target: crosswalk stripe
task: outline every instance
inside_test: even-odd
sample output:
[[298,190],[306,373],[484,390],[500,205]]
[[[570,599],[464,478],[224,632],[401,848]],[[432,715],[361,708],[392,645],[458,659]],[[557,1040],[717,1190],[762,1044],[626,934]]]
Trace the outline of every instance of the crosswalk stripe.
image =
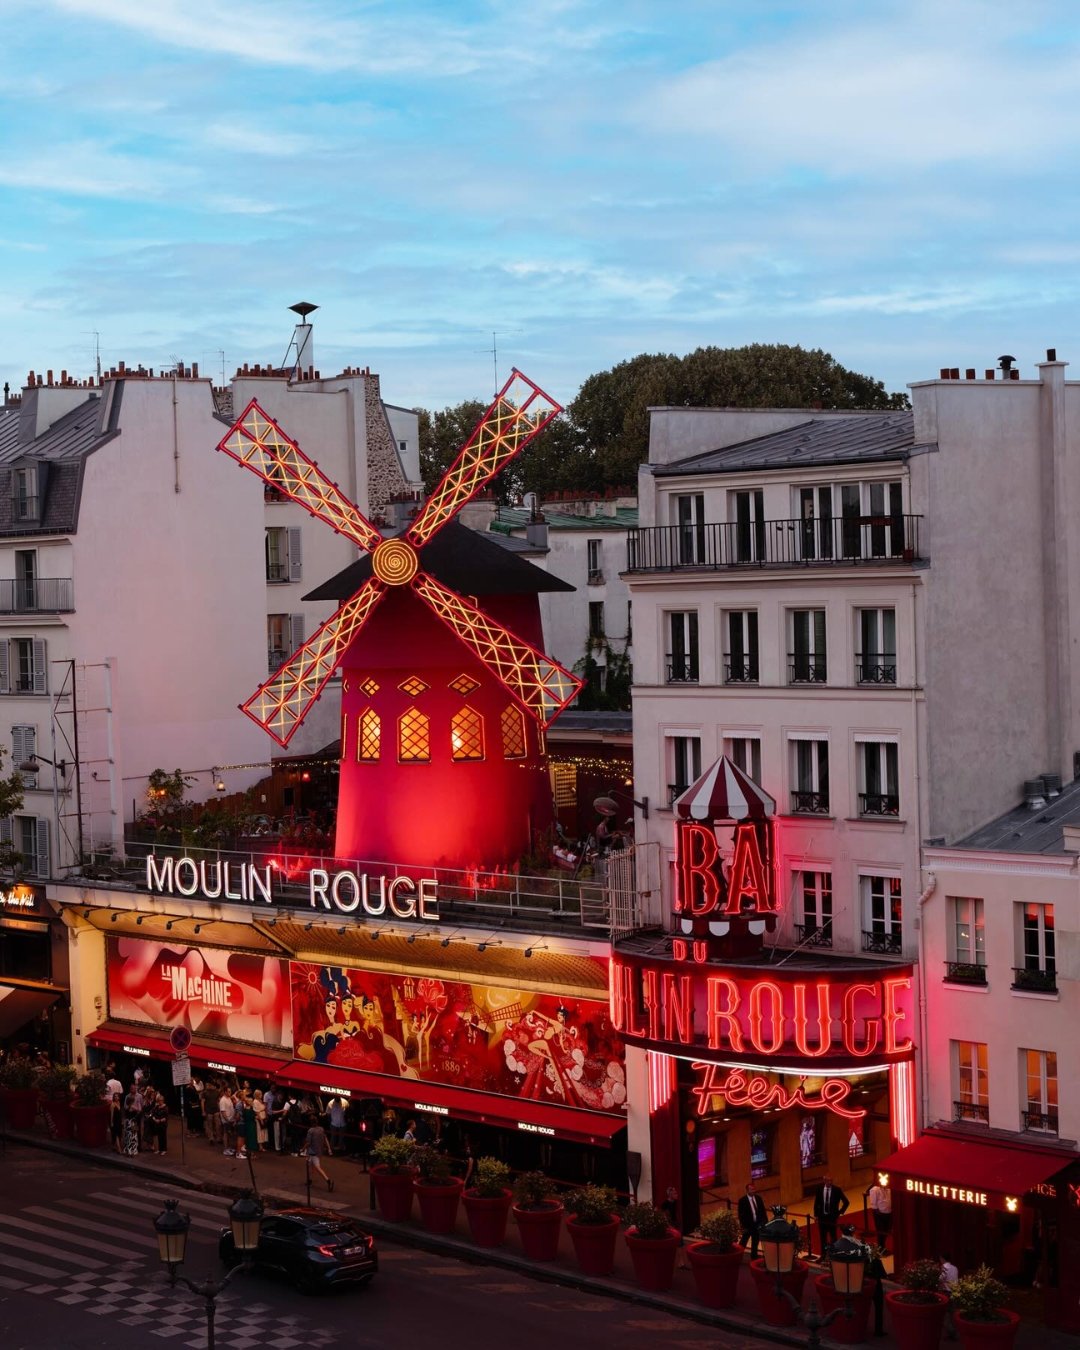
[[[157,1238],[149,1232],[145,1235],[120,1228],[115,1224],[110,1226],[92,1222],[77,1215],[71,1215],[42,1207],[29,1207],[22,1212],[39,1217],[62,1221],[92,1232],[102,1233],[115,1239],[129,1241],[140,1246],[157,1248]],[[86,1210],[96,1215],[101,1216],[101,1205],[75,1200],[67,1200],[61,1203],[66,1207]]]
[[[122,1207],[150,1215],[151,1219],[161,1212],[162,1203],[160,1199],[149,1198],[143,1201],[136,1200],[118,1194],[110,1195],[102,1193],[91,1194],[91,1199],[96,1199],[105,1204]],[[190,1225],[216,1232],[226,1225],[225,1221],[216,1223],[210,1220],[192,1216]],[[130,1214],[123,1217],[131,1218]]]
[[5,1255],[3,1261],[5,1267],[25,1271],[41,1278],[61,1280],[67,1280],[71,1278],[70,1272],[36,1263],[27,1262],[13,1256]]
[[122,1189],[117,1193],[139,1199],[161,1200],[165,1198],[175,1198],[179,1200],[182,1209],[192,1209],[203,1212],[210,1218],[218,1218],[223,1226],[227,1225],[229,1200],[223,1197],[206,1196],[183,1188],[169,1186],[155,1187],[150,1192],[130,1187]]
[[[63,1216],[64,1225],[63,1240],[65,1244],[83,1247],[105,1254],[127,1259],[131,1253],[125,1249],[115,1247],[89,1235],[81,1237],[67,1230],[67,1216]],[[0,1225],[15,1227],[20,1232],[35,1233],[57,1239],[57,1230],[55,1226],[50,1227],[43,1224],[38,1224],[20,1217],[12,1217],[0,1215]]]
[[9,1234],[0,1230],[0,1246],[16,1246],[20,1251],[37,1253],[89,1270],[100,1270],[108,1268],[106,1262],[65,1250],[57,1244],[49,1245],[35,1242],[18,1234]]

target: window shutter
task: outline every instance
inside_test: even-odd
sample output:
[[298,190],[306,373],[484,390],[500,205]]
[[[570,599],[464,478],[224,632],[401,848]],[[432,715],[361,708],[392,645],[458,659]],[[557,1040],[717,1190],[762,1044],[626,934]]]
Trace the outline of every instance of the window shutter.
[[12,740],[12,759],[16,765],[30,757],[26,745],[26,734],[29,729],[23,726],[13,726],[11,730]]
[[293,614],[289,616],[290,638],[290,654],[296,651],[304,642],[304,614]]
[[288,557],[289,581],[299,581],[302,577],[302,530],[298,527],[289,527],[288,532]]
[[9,640],[3,638],[0,642],[0,693],[10,693],[9,666]]
[[0,818],[0,844],[12,845],[13,841],[13,824],[11,816]]
[[46,876],[50,874],[49,825],[48,818],[40,817],[36,821],[36,860],[32,869],[36,874]]
[[46,663],[46,640],[36,638],[32,640],[33,693],[47,693]]

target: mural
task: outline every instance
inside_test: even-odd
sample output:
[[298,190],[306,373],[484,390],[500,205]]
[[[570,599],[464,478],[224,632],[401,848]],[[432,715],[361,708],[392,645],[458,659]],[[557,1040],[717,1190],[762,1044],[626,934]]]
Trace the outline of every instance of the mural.
[[232,1039],[276,1047],[290,1047],[292,1031],[287,962],[279,958],[121,937],[107,940],[107,986],[110,1015],[115,1018],[166,1029],[183,1024],[196,1035]]
[[339,1067],[467,1088],[553,1104],[621,1114],[626,1111],[624,1045],[611,1024],[607,1003],[441,979],[293,962],[292,967],[292,1007],[296,1057]]

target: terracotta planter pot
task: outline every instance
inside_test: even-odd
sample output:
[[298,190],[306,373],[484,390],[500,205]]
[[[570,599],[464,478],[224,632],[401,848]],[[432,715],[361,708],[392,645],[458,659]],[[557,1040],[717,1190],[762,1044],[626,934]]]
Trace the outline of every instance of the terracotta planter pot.
[[606,1223],[579,1224],[573,1216],[567,1216],[566,1227],[571,1237],[579,1267],[583,1274],[598,1276],[609,1275],[613,1272],[616,1237],[621,1223],[615,1215]]
[[390,1172],[380,1165],[373,1168],[371,1173],[378,1207],[383,1217],[391,1222],[403,1222],[412,1218],[414,1173],[411,1168],[398,1172]]
[[[776,1297],[776,1276],[766,1271],[764,1261],[760,1258],[751,1262],[750,1268],[756,1289],[762,1316],[767,1323],[774,1326],[790,1326],[796,1323],[795,1310],[784,1300]],[[800,1304],[808,1272],[806,1263],[796,1259],[792,1271],[782,1277],[782,1287]]]
[[[866,1340],[871,1309],[877,1281],[866,1277],[859,1297],[852,1301],[852,1316],[841,1315],[832,1322],[828,1332],[829,1339],[842,1344],[859,1344]],[[814,1283],[820,1309],[824,1315],[836,1309],[845,1309],[845,1298],[836,1291],[831,1276],[821,1275],[814,1278]]]
[[903,1291],[885,1293],[885,1301],[895,1341],[906,1350],[937,1350],[940,1341],[948,1306],[948,1298],[942,1294],[929,1294],[919,1296],[932,1300],[928,1302],[908,1302],[911,1296]]
[[452,1234],[455,1230],[458,1208],[463,1186],[462,1180],[456,1179],[448,1184],[430,1184],[416,1179],[413,1184],[419,1203],[422,1223],[428,1231],[442,1235]]
[[32,1088],[20,1089],[3,1087],[0,1091],[0,1104],[3,1108],[6,1121],[9,1128],[20,1130],[31,1130],[35,1123],[38,1101],[37,1089]]
[[1013,1346],[1021,1318],[1015,1313],[1006,1309],[996,1309],[997,1316],[1005,1320],[992,1322],[978,1321],[964,1315],[958,1311],[954,1312],[954,1322],[963,1350],[980,1350],[984,1347],[992,1347],[996,1350],[1009,1350]]
[[61,1140],[73,1140],[73,1104],[69,1098],[42,1098],[41,1109],[51,1138]]
[[647,1239],[638,1236],[635,1230],[631,1229],[626,1232],[625,1238],[631,1257],[636,1282],[643,1290],[661,1292],[669,1289],[673,1283],[676,1255],[681,1246],[682,1236],[676,1229],[669,1229],[666,1237],[655,1239]]
[[687,1256],[695,1283],[699,1300],[707,1307],[718,1309],[731,1308],[735,1303],[739,1276],[745,1250],[737,1245],[726,1251],[718,1251],[711,1242],[692,1242],[687,1248]]
[[524,1253],[529,1259],[546,1262],[557,1259],[562,1226],[563,1206],[554,1202],[543,1209],[524,1209],[514,1205],[513,1211]]
[[109,1140],[109,1108],[105,1104],[88,1106],[73,1105],[72,1111],[73,1139],[85,1147],[92,1148],[104,1148]]
[[508,1188],[496,1197],[482,1197],[466,1191],[462,1194],[472,1240],[477,1246],[491,1248],[501,1246],[505,1239],[509,1213],[512,1201],[512,1192]]

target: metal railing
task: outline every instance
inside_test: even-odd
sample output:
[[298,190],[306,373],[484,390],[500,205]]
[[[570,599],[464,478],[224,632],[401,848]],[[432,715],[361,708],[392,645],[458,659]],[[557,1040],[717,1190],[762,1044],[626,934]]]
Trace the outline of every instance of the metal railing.
[[966,1121],[989,1124],[989,1107],[987,1103],[981,1103],[961,1101],[954,1101],[954,1121]]
[[1048,1133],[1057,1135],[1058,1131],[1058,1114],[1056,1110],[1044,1112],[1040,1110],[1023,1110],[1021,1114],[1021,1130],[1026,1131]]
[[827,682],[827,663],[825,657],[806,654],[788,653],[788,680],[789,684],[807,683],[818,684]]
[[882,684],[895,685],[897,681],[896,653],[889,653],[866,655],[857,652],[855,659],[856,684]]
[[921,516],[911,514],[855,516],[816,520],[789,519],[644,527],[627,531],[627,570],[633,572],[676,570],[680,568],[720,568],[783,566],[848,566],[860,563],[909,563],[921,558],[919,540]]
[[821,948],[833,948],[832,925],[831,920],[827,920],[822,924],[794,924],[795,939],[798,944]]
[[810,814],[827,815],[829,811],[829,793],[820,791],[796,789],[791,791],[791,813],[796,814]]
[[699,668],[697,658],[689,656],[684,657],[668,654],[666,660],[666,683],[696,683],[699,678]]
[[73,580],[69,578],[47,578],[41,579],[11,578],[0,580],[0,614],[45,612],[49,613],[70,612],[74,610],[73,595]]
[[900,954],[902,949],[902,935],[899,929],[885,931],[862,931],[862,951],[871,953],[891,955]]
[[729,684],[738,683],[757,683],[759,679],[759,672],[758,661],[756,657],[726,658],[724,664],[724,682]]
[[987,970],[985,964],[974,962],[945,961],[946,972],[945,977],[946,982],[970,985],[987,985]]
[[593,569],[588,571],[587,580],[587,585],[599,585],[604,583],[605,577],[603,570],[599,569]]
[[864,816],[887,817],[899,817],[899,799],[897,794],[889,793],[859,793],[859,815]]
[[1013,978],[1012,989],[1019,990],[1052,993],[1057,991],[1056,969],[1051,967],[1044,969],[1023,967],[1025,968],[1013,968]]
[[690,786],[689,782],[678,784],[668,784],[668,806],[671,807],[679,796],[681,796]]
[[266,567],[266,578],[267,582],[287,582],[289,579],[289,564],[286,562],[267,562]]
[[272,672],[280,668],[288,660],[289,654],[285,649],[270,649],[268,652],[268,668]]

